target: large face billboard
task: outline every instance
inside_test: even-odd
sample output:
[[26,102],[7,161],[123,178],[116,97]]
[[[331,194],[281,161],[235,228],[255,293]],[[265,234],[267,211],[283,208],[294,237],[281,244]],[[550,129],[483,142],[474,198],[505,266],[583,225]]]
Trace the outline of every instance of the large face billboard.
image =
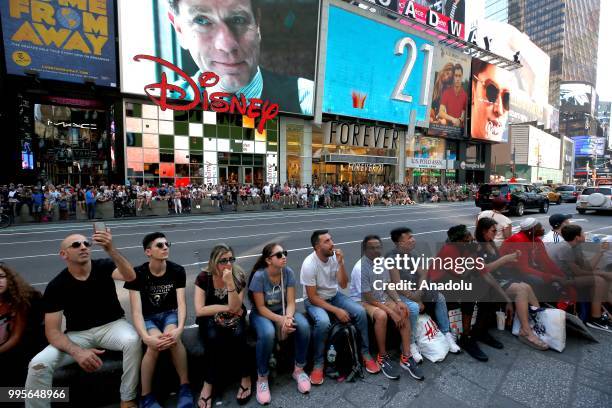
[[510,73],[503,69],[478,59],[472,59],[471,96],[471,138],[491,142],[507,142],[507,128],[510,105],[510,95],[512,82]]
[[440,46],[436,51],[436,56],[434,64],[432,101],[429,113],[430,117],[429,134],[442,136],[459,137],[464,135],[465,123],[467,117],[468,101],[468,94],[470,86],[471,58],[463,54]]
[[416,111],[416,122],[425,126],[428,118],[427,106],[430,90],[430,76],[434,50],[431,42],[387,24],[380,18],[376,20],[360,15],[358,9],[349,11],[338,6],[330,6],[327,32],[325,73],[322,112],[366,119],[405,124],[409,123],[411,110]]
[[15,75],[35,74],[44,79],[83,83],[85,81],[92,81],[101,86],[116,86],[114,0],[76,1],[48,0],[44,1],[24,0],[5,0],[0,2],[0,7],[7,73]]
[[[165,74],[174,92],[167,93],[169,98],[193,101],[200,93],[236,95],[244,95],[246,99],[256,99],[278,104],[281,111],[306,115],[313,115],[314,76],[317,44],[318,0],[176,0],[119,0],[119,27],[120,31],[122,92],[143,95],[149,89],[159,88]],[[139,55],[153,56],[157,59],[137,62],[134,58]],[[210,81],[211,76],[200,77],[209,72],[216,74],[218,82]]]

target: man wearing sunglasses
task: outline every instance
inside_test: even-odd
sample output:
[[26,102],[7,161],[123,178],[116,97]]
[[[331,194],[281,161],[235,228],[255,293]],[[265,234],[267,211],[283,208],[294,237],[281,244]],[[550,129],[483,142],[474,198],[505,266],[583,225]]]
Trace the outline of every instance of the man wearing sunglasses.
[[471,125],[471,136],[476,139],[498,142],[503,141],[503,135],[506,128],[510,106],[510,75],[506,70],[480,60],[474,59],[472,69],[473,74],[472,81],[472,102]]
[[[33,358],[29,365],[26,388],[34,390],[52,387],[53,374],[56,369],[76,361],[85,372],[94,372],[102,366],[103,349],[123,351],[123,372],[120,389],[121,407],[135,407],[141,355],[141,342],[137,333],[124,317],[124,312],[118,300],[114,280],[131,281],[135,279],[136,275],[132,266],[126,258],[115,248],[110,231],[96,231],[93,236],[93,242],[102,247],[111,259],[91,259],[91,251],[92,241],[79,234],[70,235],[61,242],[59,254],[68,266],[48,284],[44,295],[45,313],[45,332],[50,345]],[[26,402],[26,407],[49,407],[51,402],[33,399]],[[66,331],[62,333],[62,314],[66,319]]]
[[146,235],[142,241],[144,252],[150,260],[135,268],[137,279],[125,283],[124,287],[129,290],[134,326],[146,345],[147,349],[141,363],[141,406],[154,408],[159,406],[152,392],[152,381],[159,353],[165,350],[169,350],[180,381],[179,398],[179,407],[192,407],[193,399],[189,386],[186,350],[181,341],[181,335],[184,329],[186,317],[186,305],[185,296],[186,274],[185,269],[180,265],[169,261],[170,243],[162,232],[155,232]]

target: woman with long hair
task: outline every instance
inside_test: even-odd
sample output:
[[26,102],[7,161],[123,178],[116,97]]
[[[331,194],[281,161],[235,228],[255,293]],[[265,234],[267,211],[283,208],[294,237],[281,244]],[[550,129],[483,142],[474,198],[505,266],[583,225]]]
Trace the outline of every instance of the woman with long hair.
[[[42,336],[42,333],[31,333],[27,336],[25,335],[28,325],[28,321],[34,321],[36,317],[31,315],[35,312],[32,304],[41,298],[40,293],[35,290],[20,277],[14,270],[4,263],[0,263],[0,368],[0,386],[7,386],[11,385],[23,386],[27,372],[28,362],[38,350],[35,346]],[[38,315],[38,321],[42,321],[42,315]]]
[[204,357],[205,362],[203,386],[198,403],[199,408],[212,408],[213,388],[236,374],[240,374],[240,387],[236,399],[240,405],[246,404],[251,396],[251,366],[246,338],[246,309],[243,304],[246,282],[246,278],[242,269],[238,266],[232,248],[221,243],[213,248],[207,265],[196,278],[194,298],[196,321],[199,327],[199,332],[205,346]]
[[309,393],[311,386],[309,377],[302,368],[306,365],[306,358],[310,337],[310,326],[304,315],[296,312],[295,296],[296,282],[293,270],[287,266],[287,251],[280,245],[276,243],[270,243],[263,248],[262,253],[253,267],[249,280],[249,296],[253,306],[250,316],[250,322],[257,334],[256,355],[258,376],[257,387],[257,400],[262,405],[270,403],[271,399],[268,382],[269,363],[275,340],[282,340],[289,335],[293,335],[295,348],[295,365],[292,377],[296,380],[298,390],[302,393]]
[[491,218],[485,217],[479,220],[476,227],[475,238],[479,244],[478,255],[484,259],[486,266],[504,291],[509,296],[514,300],[516,312],[520,325],[519,340],[524,343],[538,350],[544,350],[548,349],[547,344],[540,339],[533,331],[529,324],[529,313],[537,311],[540,307],[538,300],[533,290],[529,284],[522,281],[518,277],[518,273],[513,273],[507,267],[508,263],[513,263],[520,255],[520,251],[502,256],[500,254],[494,240],[497,233],[497,221]]
[[446,121],[443,119],[438,119],[438,115],[440,104],[441,98],[444,91],[447,87],[452,86],[453,80],[453,71],[454,65],[451,63],[447,63],[440,71],[437,76],[434,85],[432,98],[432,102],[430,114],[430,121],[441,124],[446,124]]

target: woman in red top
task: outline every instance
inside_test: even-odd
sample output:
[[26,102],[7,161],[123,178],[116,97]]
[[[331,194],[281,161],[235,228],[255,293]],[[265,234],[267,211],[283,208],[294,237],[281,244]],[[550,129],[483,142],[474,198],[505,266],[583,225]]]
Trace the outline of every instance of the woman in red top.
[[[0,262],[0,368],[0,385],[5,386],[23,386],[27,373],[28,361],[41,349],[35,347],[42,337],[42,333],[29,333],[28,336],[24,336],[27,327],[28,319],[35,320],[34,312],[32,306],[32,302],[40,300],[40,293],[36,291],[29,285],[11,268]],[[38,317],[38,322],[42,322],[42,313]]]

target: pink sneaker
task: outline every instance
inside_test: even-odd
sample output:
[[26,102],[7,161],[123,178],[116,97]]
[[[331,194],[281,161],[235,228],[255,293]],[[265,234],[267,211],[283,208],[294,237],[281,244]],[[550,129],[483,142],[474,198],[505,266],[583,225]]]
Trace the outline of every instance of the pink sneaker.
[[296,380],[298,389],[300,393],[305,394],[310,392],[311,387],[311,383],[310,378],[306,373],[302,371],[299,374],[293,373],[293,378]]
[[257,389],[256,398],[259,404],[262,405],[266,405],[270,403],[271,401],[271,395],[269,390],[269,386],[267,381],[263,382],[257,381]]

